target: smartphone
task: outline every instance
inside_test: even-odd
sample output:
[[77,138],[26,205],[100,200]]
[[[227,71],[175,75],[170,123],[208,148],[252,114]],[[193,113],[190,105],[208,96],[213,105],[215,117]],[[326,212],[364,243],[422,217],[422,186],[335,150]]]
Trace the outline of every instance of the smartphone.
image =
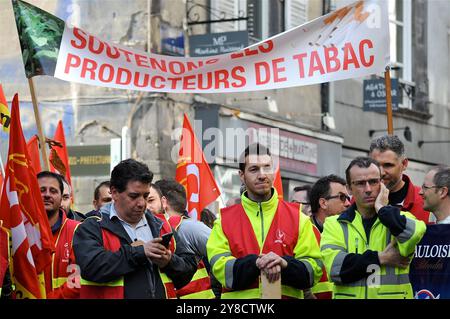
[[161,236],[162,237],[162,241],[161,244],[167,248],[169,248],[169,244],[171,239],[173,235],[172,231],[171,233],[167,233]]

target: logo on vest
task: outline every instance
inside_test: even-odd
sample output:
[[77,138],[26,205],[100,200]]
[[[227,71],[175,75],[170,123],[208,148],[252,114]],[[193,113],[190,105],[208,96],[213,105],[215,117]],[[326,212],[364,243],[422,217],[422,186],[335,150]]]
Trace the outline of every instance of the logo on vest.
[[276,238],[274,242],[274,243],[278,243],[283,245],[284,248],[286,245],[285,243],[284,245],[285,234],[282,230],[278,229],[276,232]]
[[62,259],[62,262],[67,263],[69,262],[70,252],[69,248],[69,244],[67,241],[64,245],[64,255]]

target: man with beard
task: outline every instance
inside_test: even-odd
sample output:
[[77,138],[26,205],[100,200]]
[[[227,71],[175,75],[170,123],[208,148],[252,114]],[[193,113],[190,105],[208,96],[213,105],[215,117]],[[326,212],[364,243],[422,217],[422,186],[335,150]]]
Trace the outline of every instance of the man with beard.
[[241,203],[221,209],[221,219],[216,220],[207,245],[208,256],[213,274],[223,286],[222,299],[231,298],[258,299],[262,297],[261,273],[272,283],[281,279],[281,293],[283,297],[298,298],[304,298],[303,290],[312,287],[322,275],[319,246],[314,234],[310,218],[300,212],[300,205],[279,200],[277,192],[273,186],[274,176],[273,162],[269,149],[257,142],[248,146],[240,156],[239,163],[241,181],[245,184],[246,190],[241,196]]
[[403,173],[407,168],[408,164],[408,160],[405,154],[404,145],[397,136],[389,135],[385,135],[376,139],[371,142],[369,154],[371,158],[375,160],[380,164],[382,181],[389,191],[389,205],[395,206],[399,208],[403,211],[411,212],[416,218],[423,221],[428,224],[433,222],[431,214],[423,208],[423,200],[419,193],[420,187],[414,185],[409,177]]
[[[63,190],[63,181],[60,175],[49,171],[41,171],[37,176],[41,194],[51,229],[56,250],[53,256],[51,265],[44,270],[47,298],[56,299],[65,299],[78,298],[80,289],[78,273],[72,248],[72,241],[74,232],[80,222],[68,218],[64,210],[61,206]],[[75,280],[68,280],[69,276]],[[74,275],[70,276],[74,271]]]

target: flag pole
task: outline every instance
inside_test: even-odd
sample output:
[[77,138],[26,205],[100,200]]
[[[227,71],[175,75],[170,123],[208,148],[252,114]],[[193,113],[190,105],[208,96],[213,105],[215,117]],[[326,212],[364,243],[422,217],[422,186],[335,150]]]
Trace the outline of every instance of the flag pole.
[[46,147],[46,139],[44,135],[41,122],[40,117],[37,100],[35,92],[34,84],[32,78],[29,78],[28,81],[30,89],[32,101],[37,128],[41,147],[40,146],[41,152],[41,154],[44,162],[44,166],[45,170],[50,171],[49,159],[48,159]]
[[387,66],[385,72],[385,76],[386,96],[387,118],[387,127],[388,133],[389,135],[393,135],[393,115],[392,106],[391,87],[390,67],[388,66]]

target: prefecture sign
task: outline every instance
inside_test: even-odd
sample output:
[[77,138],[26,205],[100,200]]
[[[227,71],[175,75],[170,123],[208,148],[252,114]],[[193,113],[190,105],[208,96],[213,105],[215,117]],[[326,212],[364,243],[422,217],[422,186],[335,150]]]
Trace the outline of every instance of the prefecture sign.
[[73,176],[108,176],[110,173],[110,164],[111,160],[110,151],[110,145],[81,145],[79,146],[68,146],[69,162],[72,177]]
[[[364,102],[363,111],[386,111],[386,88],[384,79],[371,79],[369,80],[364,80],[363,84]],[[399,93],[398,79],[393,78],[391,82],[392,109],[397,111],[399,102]]]
[[219,55],[241,50],[248,46],[248,31],[238,31],[234,32],[214,33],[211,34],[197,35],[190,36],[189,39],[190,57],[202,57],[206,56]]

